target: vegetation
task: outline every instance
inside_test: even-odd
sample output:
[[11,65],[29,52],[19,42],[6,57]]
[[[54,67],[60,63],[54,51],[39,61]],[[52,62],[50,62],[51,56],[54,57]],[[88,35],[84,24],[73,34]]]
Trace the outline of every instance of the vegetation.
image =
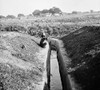
[[55,7],[54,7],[50,9],[49,8],[49,13],[54,14],[52,15],[57,14],[61,14],[62,12],[59,8]]
[[[83,13],[85,14],[81,13],[82,14],[78,13],[80,14],[74,14],[58,16],[42,17],[37,17],[31,16],[31,19],[26,19],[28,18],[24,19],[26,18],[20,20],[18,19],[11,19],[5,20],[1,19],[0,24],[0,30],[2,31],[21,31],[26,33],[27,32],[28,34],[38,36],[38,32],[41,32],[42,28],[48,35],[48,36],[59,37],[57,38],[62,37],[71,33],[72,32],[73,32],[79,29],[84,26],[90,26],[94,25],[96,26],[100,25],[100,13]],[[9,27],[9,30],[8,29]]]
[[35,16],[39,16],[49,14],[53,15],[58,14],[62,14],[62,12],[59,8],[55,7],[52,8],[48,9],[50,10],[46,9],[41,10],[43,11],[37,10],[35,10],[32,14]]
[[[35,72],[31,70],[28,70],[26,71],[22,69],[18,68],[15,66],[9,65],[8,63],[8,65],[0,63],[0,89],[7,90],[19,90],[17,89],[22,90],[28,89],[26,90],[28,90],[29,87],[31,90],[36,88],[32,85],[32,82],[36,81],[34,82],[40,81],[38,80],[42,77],[41,76],[40,74],[37,74],[36,70]],[[2,87],[1,85],[2,82]]]
[[17,18],[13,15],[7,15],[6,18],[9,19],[14,19]]
[[40,16],[41,12],[40,10],[35,10],[32,14],[35,16]]
[[20,18],[26,16],[23,14],[18,14],[18,16],[16,17]]
[[1,25],[0,30],[3,31],[9,31],[22,32],[26,32],[27,31],[24,27],[17,25],[7,25],[2,27]]
[[9,19],[15,19],[15,16],[13,15],[7,15],[6,18]]
[[5,17],[6,16],[0,15],[0,19],[4,19]]
[[48,9],[44,9],[40,12],[44,14],[49,13],[49,10]]

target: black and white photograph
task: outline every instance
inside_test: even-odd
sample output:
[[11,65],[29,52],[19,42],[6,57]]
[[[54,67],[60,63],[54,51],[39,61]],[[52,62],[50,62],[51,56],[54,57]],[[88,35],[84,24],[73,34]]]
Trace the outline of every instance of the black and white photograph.
[[0,0],[0,90],[100,90],[100,0]]

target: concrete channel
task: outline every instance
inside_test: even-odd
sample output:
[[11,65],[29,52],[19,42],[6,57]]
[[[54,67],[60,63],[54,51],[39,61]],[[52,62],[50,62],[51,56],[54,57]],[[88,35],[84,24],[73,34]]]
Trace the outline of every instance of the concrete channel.
[[61,78],[60,77],[59,71],[59,67],[57,59],[57,55],[56,51],[52,51],[51,54],[51,61],[50,62],[51,66],[50,64],[51,68],[51,79],[50,86],[51,90],[62,90]]
[[[54,89],[54,90],[72,90],[71,83],[70,83],[69,77],[68,77],[68,74],[64,63],[63,57],[61,53],[60,46],[59,46],[59,43],[58,40],[55,39],[51,39],[49,40],[50,48],[52,49],[49,51],[53,50],[56,51],[56,54],[57,56],[56,57],[57,57],[57,61],[50,61],[50,59],[49,59],[49,65],[47,64],[49,68],[48,72],[49,71],[49,74],[50,74],[48,77],[49,78],[49,81],[50,81],[49,84],[51,84],[49,85],[50,88],[52,88],[52,89],[49,90],[53,90],[52,86],[53,82],[57,82],[57,83],[55,83],[55,85],[53,85],[54,86],[54,88],[57,88],[57,89]],[[51,78],[50,75],[53,76],[54,75],[55,78]],[[55,72],[55,75],[53,71],[53,69],[54,71],[57,71]],[[54,79],[53,81],[50,81],[50,80]],[[57,62],[58,62],[58,65],[57,65]],[[54,66],[57,66],[56,68]],[[52,64],[51,66],[50,64]],[[55,65],[53,65],[54,63]],[[56,70],[54,70],[55,68]],[[56,75],[57,73],[58,75]],[[56,80],[56,81],[54,81],[54,80]],[[59,86],[60,88],[58,88]],[[56,60],[54,59],[54,60]],[[59,69],[57,70],[57,69]],[[52,72],[51,71],[52,70]],[[57,84],[57,83],[59,83]],[[51,87],[50,86],[51,85]],[[58,85],[60,85],[58,86]],[[51,53],[50,53],[51,54]],[[49,58],[50,58],[50,57]],[[55,64],[56,63],[56,64]],[[59,72],[58,72],[59,71]],[[51,72],[51,73],[50,72]],[[53,72],[53,73],[52,73]],[[52,74],[52,75],[51,74]],[[57,77],[56,77],[57,76]],[[58,78],[58,79],[57,78]],[[56,85],[57,85],[57,86]]]

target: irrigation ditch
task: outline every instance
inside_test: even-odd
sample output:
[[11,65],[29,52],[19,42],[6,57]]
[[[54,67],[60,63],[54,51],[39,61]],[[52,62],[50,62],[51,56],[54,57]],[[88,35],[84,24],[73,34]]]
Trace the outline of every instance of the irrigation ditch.
[[[47,79],[47,84],[44,90],[58,90],[57,88],[53,88],[55,89],[51,88],[52,86],[51,85],[52,83],[51,78],[53,79],[55,79],[52,81],[56,82],[52,84],[59,83],[60,83],[61,81],[61,85],[59,84],[57,84],[61,86],[61,88],[59,90],[72,90],[71,84],[69,79],[67,71],[65,65],[63,58],[62,53],[60,49],[59,40],[55,39],[51,39],[53,38],[49,39],[50,49],[48,53],[47,64],[46,63],[47,67],[47,77],[48,81]],[[51,61],[50,58],[52,57],[50,57],[52,53],[51,51],[55,51],[56,53],[56,57],[57,61]],[[58,67],[57,65],[56,70],[53,71],[55,72],[51,73],[53,68],[56,69],[53,67],[56,65],[49,65],[55,63],[57,64],[58,62]],[[58,68],[59,73],[56,73],[60,75],[57,75],[53,78],[51,77],[53,77],[53,74],[55,74],[57,70]],[[55,80],[57,79],[58,77],[58,81],[53,81]],[[56,86],[58,87],[60,86]]]

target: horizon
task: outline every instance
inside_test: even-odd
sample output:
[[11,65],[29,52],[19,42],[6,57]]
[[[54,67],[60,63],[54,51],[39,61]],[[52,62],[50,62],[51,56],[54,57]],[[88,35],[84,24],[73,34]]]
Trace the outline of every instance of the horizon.
[[41,0],[43,1],[37,0],[0,0],[0,15],[6,16],[9,15],[14,15],[16,16],[21,13],[22,14],[27,15],[32,14],[33,11],[38,9],[41,10],[45,9],[49,9],[53,7],[57,7],[61,9],[62,12],[71,13],[73,11],[86,12],[91,10],[96,11],[100,11],[100,7],[99,3],[100,5],[100,0],[73,0],[75,1],[71,0],[62,0],[64,1],[60,0]]

